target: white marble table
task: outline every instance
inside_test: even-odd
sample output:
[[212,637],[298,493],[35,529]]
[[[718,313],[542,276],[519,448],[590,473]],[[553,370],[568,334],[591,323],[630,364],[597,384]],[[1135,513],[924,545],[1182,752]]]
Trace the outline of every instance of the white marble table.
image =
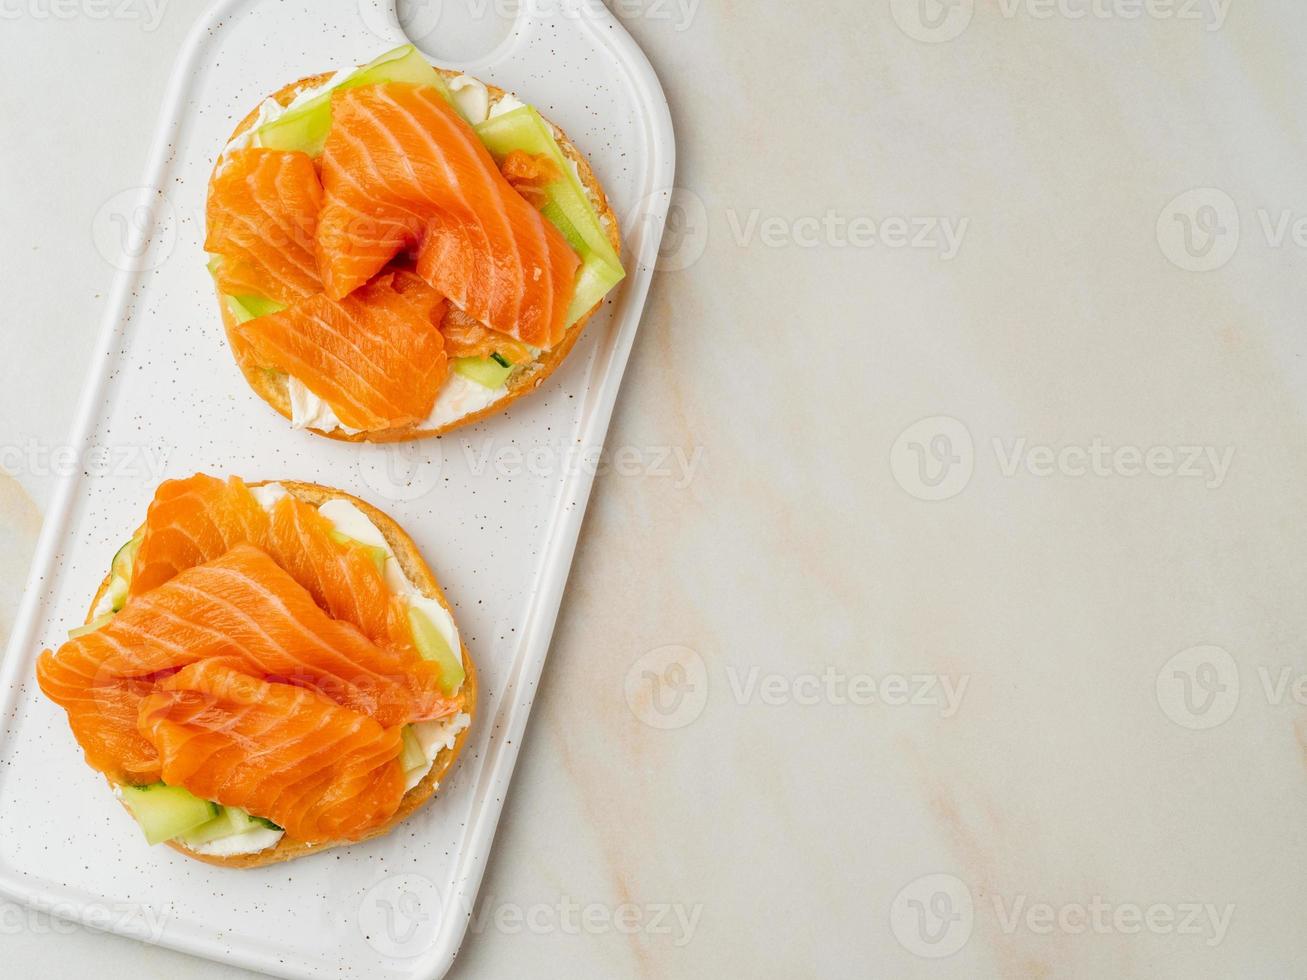
[[[669,447],[695,467],[600,479],[477,918],[453,976],[1292,977],[1307,959],[1301,908],[1307,869],[1307,575],[1305,522],[1307,354],[1307,152],[1307,12],[1297,0],[956,0],[653,3],[614,3],[660,70],[679,127],[682,218],[655,288],[611,436],[615,444]],[[138,180],[165,76],[195,12],[178,1],[138,20],[96,19],[93,0],[0,2],[0,265],[6,290],[0,409],[0,629],[7,630],[51,482],[49,452],[64,439],[112,271],[92,245],[91,221],[101,203]],[[0,958],[13,975],[215,978],[239,972],[0,907]],[[663,677],[670,658],[688,668],[689,696],[638,690],[645,667]]]

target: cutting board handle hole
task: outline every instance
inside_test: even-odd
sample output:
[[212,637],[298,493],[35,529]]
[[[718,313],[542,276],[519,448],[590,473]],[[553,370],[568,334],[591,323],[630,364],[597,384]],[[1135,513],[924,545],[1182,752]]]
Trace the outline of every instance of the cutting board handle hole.
[[442,65],[456,67],[477,63],[498,49],[512,33],[524,7],[529,7],[533,0],[393,0],[404,33],[431,59]]

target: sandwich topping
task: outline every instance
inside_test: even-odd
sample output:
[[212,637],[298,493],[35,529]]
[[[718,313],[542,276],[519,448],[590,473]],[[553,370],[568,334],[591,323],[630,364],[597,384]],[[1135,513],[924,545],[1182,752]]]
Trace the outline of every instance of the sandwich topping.
[[491,102],[488,88],[466,75],[449,82],[408,46],[353,72],[338,72],[322,85],[303,89],[286,107],[265,100],[252,126],[233,140],[223,153],[210,184],[205,246],[219,291],[233,318],[232,345],[241,365],[284,380],[293,424],[325,432],[364,433],[442,428],[492,406],[509,394],[511,379],[556,346],[624,275],[595,199],[550,127],[532,108],[507,95]]
[[160,486],[141,533],[115,556],[110,581],[87,626],[71,631],[69,641],[38,659],[37,678],[43,692],[63,708],[90,765],[106,775],[153,843],[174,839],[199,854],[228,855],[261,851],[287,838],[309,844],[357,840],[392,820],[406,792],[426,777],[438,755],[470,724],[459,635],[448,609],[414,585],[382,531],[351,501],[335,497],[316,507],[275,483],[251,489],[241,482],[199,475]]

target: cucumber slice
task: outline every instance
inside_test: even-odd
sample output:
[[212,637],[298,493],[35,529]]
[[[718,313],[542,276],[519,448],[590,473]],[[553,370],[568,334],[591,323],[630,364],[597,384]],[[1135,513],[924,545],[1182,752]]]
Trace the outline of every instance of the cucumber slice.
[[415,606],[409,604],[408,613],[409,622],[419,654],[425,659],[434,661],[440,666],[442,687],[449,696],[457,693],[465,678],[465,671],[460,657],[453,652],[443,635],[423,612]]
[[179,836],[180,841],[188,845],[200,845],[222,838],[238,835],[257,829],[266,824],[255,818],[242,808],[226,806],[222,808],[218,816],[194,829]]
[[468,357],[451,359],[451,367],[455,372],[487,388],[496,389],[502,387],[514,367],[509,363],[506,367],[491,357]]
[[115,554],[111,564],[111,579],[107,593],[113,612],[121,611],[126,604],[129,585],[132,577],[135,558],[141,544],[142,536],[138,535],[122,546]]
[[111,571],[114,576],[130,583],[135,558],[142,542],[142,535],[137,535],[121,547],[112,560]]
[[101,628],[113,619],[114,613],[107,613],[94,619],[82,626],[71,629],[68,632],[69,639],[75,639],[86,635],[96,631]]
[[239,297],[225,296],[224,299],[238,324],[242,324],[256,318],[285,310],[285,306],[272,300],[254,295],[247,295]]
[[515,150],[551,158],[563,177],[544,189],[548,202],[541,211],[569,240],[583,258],[592,255],[617,273],[617,282],[624,274],[621,263],[596,212],[570,163],[559,146],[550,127],[533,107],[526,106],[485,121],[474,130],[498,163]]
[[300,106],[261,126],[256,134],[256,145],[273,149],[304,152],[313,157],[321,155],[331,127],[331,100],[334,92],[360,86],[390,82],[401,82],[430,86],[438,89],[443,98],[453,104],[452,94],[443,78],[412,45],[405,45],[381,56],[374,61],[350,74],[327,90]]
[[121,611],[125,606],[128,598],[129,580],[114,575],[110,582],[107,594],[110,601],[110,607],[114,613]]
[[594,252],[585,256],[576,284],[573,299],[567,314],[567,322],[569,326],[575,323],[606,296],[625,276],[625,272],[619,267],[613,268]]
[[351,537],[340,531],[334,529],[329,532],[330,537],[338,543],[345,545],[352,545],[364,550],[380,572],[384,574],[386,562],[389,556],[387,550],[382,547],[368,544]]
[[403,750],[401,757],[401,765],[406,773],[428,766],[429,762],[410,725],[406,725],[402,730]]
[[144,831],[147,840],[152,846],[195,829],[217,817],[220,809],[217,804],[200,799],[181,787],[168,786],[161,782],[142,787],[120,786],[123,801]]

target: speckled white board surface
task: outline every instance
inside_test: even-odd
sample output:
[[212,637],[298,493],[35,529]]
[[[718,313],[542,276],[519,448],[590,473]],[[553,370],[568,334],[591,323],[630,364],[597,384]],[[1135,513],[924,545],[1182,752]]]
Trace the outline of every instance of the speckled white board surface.
[[[441,439],[395,447],[357,447],[293,431],[245,386],[226,348],[202,251],[204,193],[213,160],[237,120],[269,92],[304,75],[366,60],[403,40],[368,1],[320,3],[244,0],[217,4],[182,53],[147,189],[137,195],[151,216],[149,235],[121,275],[75,442],[104,453],[58,489],[4,667],[4,740],[0,745],[0,888],[14,897],[102,927],[274,974],[295,977],[436,975],[448,968],[463,936],[549,641],[593,475],[586,452],[601,445],[649,283],[673,178],[674,152],[667,107],[649,65],[618,23],[601,7],[582,2],[527,6],[501,45],[469,62],[440,59],[517,93],[566,130],[591,160],[623,224],[628,279],[590,325],[568,362],[536,393],[501,415]],[[248,871],[211,868],[163,848],[148,849],[99,776],[83,764],[61,711],[39,697],[31,678],[35,650],[59,642],[68,626],[80,621],[114,551],[139,522],[158,481],[197,472],[319,482],[355,493],[391,514],[411,533],[446,589],[481,677],[482,705],[466,750],[435,801],[383,839],[292,864]],[[388,911],[404,903],[403,929],[392,928]]]

